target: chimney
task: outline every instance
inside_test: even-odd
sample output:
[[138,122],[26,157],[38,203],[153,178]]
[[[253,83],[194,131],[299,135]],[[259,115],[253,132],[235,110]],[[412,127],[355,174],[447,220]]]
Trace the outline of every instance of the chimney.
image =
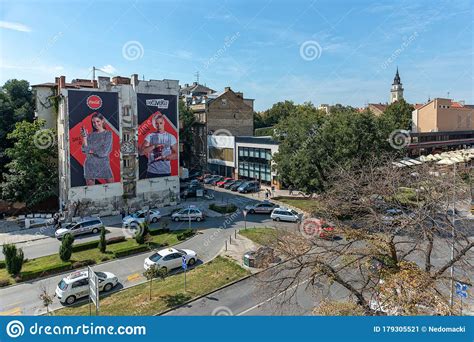
[[139,77],[138,74],[132,74],[131,77],[131,84],[132,84],[134,88],[138,85],[139,81]]
[[117,76],[112,78],[112,82],[114,85],[118,85],[120,84],[125,85],[130,84],[130,78],[126,77]]
[[66,77],[64,76],[60,76],[59,79],[59,89],[61,89],[65,88],[66,84]]
[[193,82],[193,86],[196,86],[198,83],[197,82]]
[[231,90],[231,87],[225,87],[225,90],[226,92]]
[[243,98],[243,93],[241,92],[236,92],[237,97],[244,99]]
[[184,86],[186,87],[184,88],[188,88],[189,86],[189,84],[187,82]]

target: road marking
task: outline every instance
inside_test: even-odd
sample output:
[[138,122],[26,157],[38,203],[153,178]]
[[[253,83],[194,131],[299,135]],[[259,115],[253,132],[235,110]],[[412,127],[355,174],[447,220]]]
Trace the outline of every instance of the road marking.
[[136,274],[133,274],[127,277],[128,282],[129,281],[133,281],[136,280],[140,278],[140,274],[138,273],[134,273]]
[[22,312],[21,307],[16,307],[14,308],[6,311],[0,312],[0,316],[6,316],[21,315]]
[[283,294],[290,290],[292,290],[297,287],[309,281],[309,279],[295,285],[271,297],[264,301],[257,304],[250,308],[243,311],[236,315],[239,316],[243,315],[269,302]]

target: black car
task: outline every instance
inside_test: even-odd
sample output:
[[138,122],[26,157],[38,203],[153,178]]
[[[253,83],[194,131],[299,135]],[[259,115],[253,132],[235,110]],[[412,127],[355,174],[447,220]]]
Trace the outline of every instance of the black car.
[[237,182],[238,182],[237,180],[234,180],[230,181],[226,183],[225,183],[223,187],[226,189],[230,189],[232,185],[233,185]]
[[206,189],[201,186],[189,186],[188,188],[181,192],[181,198],[197,197],[197,194],[200,189],[204,195],[207,194],[207,189]]
[[237,191],[238,187],[240,187],[244,182],[245,184],[245,181],[239,180],[235,182],[233,182],[235,183],[231,185],[229,189],[232,191]]
[[238,192],[243,193],[257,192],[260,191],[260,185],[258,182],[254,181],[250,181],[243,184],[238,188]]

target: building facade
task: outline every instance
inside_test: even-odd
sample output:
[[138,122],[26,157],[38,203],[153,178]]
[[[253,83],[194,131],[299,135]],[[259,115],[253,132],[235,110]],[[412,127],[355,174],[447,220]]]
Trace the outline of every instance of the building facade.
[[106,77],[101,77],[89,87],[66,83],[65,77],[60,77],[50,91],[56,94],[55,100],[57,104],[48,109],[40,108],[37,113],[38,117],[51,121],[51,117],[56,118],[59,158],[59,171],[60,207],[68,217],[91,215],[109,215],[116,214],[122,209],[134,210],[146,207],[160,207],[176,203],[179,199],[179,188],[178,163],[179,157],[178,104],[179,86],[177,80],[160,80],[140,81],[137,74],[129,78],[122,77],[110,79]]

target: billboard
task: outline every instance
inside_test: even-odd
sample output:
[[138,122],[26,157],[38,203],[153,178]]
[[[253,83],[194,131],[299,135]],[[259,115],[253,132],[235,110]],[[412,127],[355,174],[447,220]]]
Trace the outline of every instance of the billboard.
[[68,95],[69,129],[70,169],[71,187],[88,186],[110,183],[120,182],[120,149],[118,99],[118,94],[114,92],[83,91],[69,90]]
[[139,179],[173,176],[178,176],[178,129],[177,96],[173,95],[145,94],[138,93],[137,98],[138,130],[139,164]]

